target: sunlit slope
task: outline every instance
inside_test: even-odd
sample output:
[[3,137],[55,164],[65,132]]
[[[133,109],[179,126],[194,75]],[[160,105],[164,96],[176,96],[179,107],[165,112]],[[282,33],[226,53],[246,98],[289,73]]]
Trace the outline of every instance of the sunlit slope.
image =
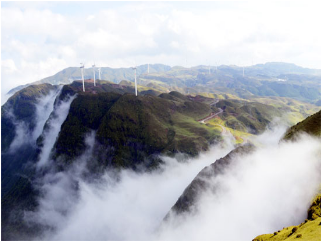
[[249,100],[273,106],[280,110],[283,114],[286,114],[287,119],[290,124],[293,125],[303,120],[310,115],[314,114],[315,113],[321,109],[321,107],[316,105],[305,102],[299,101],[291,98],[283,97],[254,97],[249,99]]
[[286,133],[284,137],[285,140],[294,139],[295,139],[295,136],[301,132],[303,132],[307,133],[311,135],[317,136],[321,136],[321,111],[318,112],[310,116],[303,121],[300,122],[294,126],[291,127]]
[[267,241],[300,240],[319,241],[321,236],[321,211],[320,213],[321,205],[321,193],[314,198],[311,206],[308,211],[308,218],[302,223],[300,225],[287,227],[275,232],[272,234],[265,234],[257,237],[252,241]]

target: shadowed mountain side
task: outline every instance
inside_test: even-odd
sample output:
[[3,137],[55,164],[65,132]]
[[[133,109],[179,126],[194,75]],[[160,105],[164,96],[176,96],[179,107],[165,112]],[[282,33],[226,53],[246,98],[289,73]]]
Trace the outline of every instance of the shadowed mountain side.
[[37,99],[45,95],[48,95],[50,91],[58,90],[58,86],[54,86],[50,84],[42,84],[40,85],[32,85],[21,90],[16,93],[11,97],[8,100],[1,108],[1,146],[2,152],[7,151],[15,136],[15,132],[17,123],[15,122],[22,122],[27,124],[27,128],[31,131],[35,128],[36,122],[34,118],[35,117],[36,109],[35,103],[37,102]]
[[[181,215],[185,213],[196,212],[196,204],[200,194],[204,192],[204,191],[208,191],[211,187],[208,180],[216,176],[224,173],[228,168],[231,165],[238,159],[233,157],[236,155],[239,155],[237,156],[249,154],[255,149],[253,145],[246,144],[248,145],[241,146],[235,149],[228,154],[224,157],[217,160],[213,163],[202,170],[194,179],[191,183],[184,191],[165,218],[165,221],[169,219],[173,211],[174,215]],[[215,193],[217,187],[214,186],[210,191]]]

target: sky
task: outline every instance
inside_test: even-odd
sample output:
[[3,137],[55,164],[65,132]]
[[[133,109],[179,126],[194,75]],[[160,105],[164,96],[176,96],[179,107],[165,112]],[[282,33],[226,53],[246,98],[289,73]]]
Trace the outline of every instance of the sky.
[[149,63],[161,63],[173,66],[179,65],[189,67],[204,64],[209,65],[232,64],[243,66],[274,61],[287,62],[310,68],[321,68],[321,34],[320,30],[321,16],[319,12],[321,5],[318,1],[256,1],[244,2],[240,1],[188,2],[27,2],[10,2],[1,2],[1,80],[2,96],[13,87],[33,82],[54,74],[67,67],[78,66],[83,61],[88,68],[95,62],[97,66],[120,67],[127,67]]

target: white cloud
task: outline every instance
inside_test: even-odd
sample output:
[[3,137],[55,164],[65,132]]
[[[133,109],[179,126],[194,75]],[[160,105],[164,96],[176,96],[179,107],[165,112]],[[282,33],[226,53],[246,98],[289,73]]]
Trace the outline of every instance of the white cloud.
[[[109,170],[98,180],[85,179],[82,174],[86,167],[86,162],[91,160],[91,151],[87,152],[68,169],[63,172],[49,173],[40,181],[40,189],[43,195],[39,198],[40,205],[38,211],[27,213],[27,221],[47,225],[51,228],[42,238],[50,240],[174,240],[250,240],[260,234],[276,231],[286,226],[298,224],[304,221],[309,204],[320,183],[320,139],[303,136],[298,143],[284,142],[279,145],[278,140],[285,130],[276,128],[276,131],[269,132],[258,138],[263,146],[257,148],[255,152],[246,156],[233,156],[235,162],[223,173],[207,180],[211,186],[217,192],[204,192],[196,205],[199,211],[196,215],[175,216],[159,228],[165,216],[187,186],[202,168],[228,153],[231,148],[229,144],[224,148],[220,146],[213,147],[210,152],[204,153],[198,158],[184,162],[165,157],[165,163],[159,170],[152,172],[138,173],[124,169],[117,175]],[[94,132],[86,140],[89,150],[93,150],[94,140]]]
[[[185,58],[189,59],[189,65],[195,65],[204,64],[204,60],[208,60],[209,64],[222,64],[226,63],[248,65],[254,63],[272,61],[283,61],[292,62],[307,67],[321,68],[321,35],[317,24],[321,22],[321,16],[318,12],[318,3],[306,4],[302,2],[272,2],[260,1],[259,3],[251,2],[224,3],[220,2],[206,2],[201,5],[193,3],[154,3],[150,2],[138,3],[133,2],[123,3],[120,7],[111,2],[103,3],[99,9],[93,9],[89,3],[75,3],[65,4],[61,3],[33,5],[18,4],[4,5],[1,10],[2,28],[2,60],[11,59],[18,70],[24,72],[21,68],[22,62],[30,62],[35,65],[41,62],[51,66],[52,70],[59,71],[62,66],[61,61],[49,62],[53,59],[63,59],[65,67],[78,65],[82,61],[94,61],[104,63],[112,67],[127,67],[139,59],[142,64],[162,62],[171,65],[184,65]],[[17,82],[29,83],[52,74],[38,68],[37,75],[26,75]],[[8,79],[15,79],[15,72],[2,75],[3,85],[7,85]],[[86,15],[74,13],[78,6],[86,7]]]
[[13,73],[18,70],[17,69],[17,68],[14,61],[12,59],[8,59],[6,60],[2,60],[1,63],[1,70],[6,73],[11,74],[9,73]]

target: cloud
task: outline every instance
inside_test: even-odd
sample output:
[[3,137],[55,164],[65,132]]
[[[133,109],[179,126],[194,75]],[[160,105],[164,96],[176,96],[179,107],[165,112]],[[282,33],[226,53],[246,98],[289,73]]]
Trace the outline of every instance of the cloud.
[[304,221],[307,216],[307,210],[313,197],[317,191],[321,180],[320,170],[321,166],[320,157],[320,140],[305,136],[298,142],[294,143],[288,142],[277,145],[259,148],[252,154],[245,157],[233,157],[239,159],[221,175],[216,176],[209,180],[211,187],[215,192],[208,191],[203,194],[197,204],[198,214],[175,217],[160,231],[160,240],[178,240],[182,239],[197,240],[251,240],[258,235],[266,233],[272,233],[287,226],[296,225]]
[[54,102],[58,94],[62,88],[62,86],[56,90],[50,91],[48,95],[44,95],[38,98],[34,105],[36,110],[33,121],[35,124],[34,128],[31,130],[29,125],[31,124],[26,122],[22,120],[18,120],[14,114],[12,108],[10,108],[3,114],[7,116],[12,122],[15,126],[15,135],[13,140],[10,146],[9,151],[12,153],[17,151],[22,145],[26,144],[30,144],[34,146],[36,145],[36,140],[41,134],[43,130],[45,123],[49,117],[54,108]]
[[[279,2],[271,2],[260,1],[259,3],[245,2],[230,3],[208,2],[201,5],[194,3],[133,3],[114,3],[110,2],[100,3],[94,6],[89,3],[68,3],[36,4],[29,7],[23,4],[4,4],[1,10],[2,16],[2,60],[7,62],[12,60],[16,67],[2,73],[2,86],[8,90],[18,84],[26,84],[54,74],[64,68],[71,66],[78,66],[80,62],[100,62],[109,67],[131,67],[135,61],[139,64],[154,63],[162,63],[170,65],[184,65],[187,57],[190,66],[204,64],[206,58],[211,65],[228,63],[246,65],[271,61],[286,61],[309,67],[320,68],[321,58],[321,35],[317,23],[321,22],[321,17],[318,13],[317,3],[312,4]],[[36,66],[28,71],[27,65]]]
[[49,231],[44,233],[41,237],[47,240],[178,240],[186,239],[191,240],[249,240],[260,234],[273,232],[283,227],[300,223],[306,218],[306,212],[310,202],[321,180],[320,171],[320,139],[304,136],[297,143],[287,142],[278,143],[279,138],[285,133],[283,128],[283,132],[279,130],[260,136],[261,140],[268,140],[253,153],[244,157],[235,156],[238,160],[221,175],[216,176],[208,181],[217,192],[206,192],[202,194],[197,204],[199,212],[191,216],[172,216],[169,222],[165,223],[159,228],[165,216],[188,185],[202,168],[227,154],[233,147],[228,143],[224,146],[214,146],[209,152],[201,154],[199,158],[182,161],[167,157],[163,157],[164,163],[160,169],[152,172],[138,173],[128,170],[117,172],[109,170],[99,178],[94,179],[82,174],[86,171],[86,163],[92,159],[91,153],[94,143],[94,132],[86,138],[87,150],[69,169],[59,172],[51,172],[39,181],[42,194],[39,200],[40,205],[37,211],[29,213],[26,217],[28,222],[34,222],[49,227]]
[[[28,212],[25,217],[27,222],[40,224],[54,231],[47,231],[42,238],[49,240],[99,240],[108,238],[110,240],[139,240],[147,238],[156,229],[163,218],[184,189],[204,166],[225,155],[233,148],[229,141],[224,146],[214,146],[206,155],[202,154],[197,160],[181,161],[168,157],[163,157],[165,164],[158,170],[153,172],[139,173],[124,169],[120,172],[108,171],[99,179],[90,178],[90,174],[85,175],[87,162],[90,162],[92,150],[95,143],[95,135],[93,131],[86,139],[87,151],[68,168],[64,171],[56,172],[52,164],[53,170],[37,181],[41,196],[38,210],[34,212]],[[122,231],[125,225],[127,232]]]
[[72,96],[68,96],[66,100],[62,100],[58,101],[55,107],[53,112],[51,113],[49,118],[46,119],[47,128],[44,128],[42,133],[43,137],[43,145],[41,151],[39,155],[39,160],[37,163],[37,168],[42,168],[47,166],[50,162],[51,161],[50,156],[52,149],[53,148],[60,131],[61,127],[61,126],[67,117],[72,101],[75,99],[76,95]]

